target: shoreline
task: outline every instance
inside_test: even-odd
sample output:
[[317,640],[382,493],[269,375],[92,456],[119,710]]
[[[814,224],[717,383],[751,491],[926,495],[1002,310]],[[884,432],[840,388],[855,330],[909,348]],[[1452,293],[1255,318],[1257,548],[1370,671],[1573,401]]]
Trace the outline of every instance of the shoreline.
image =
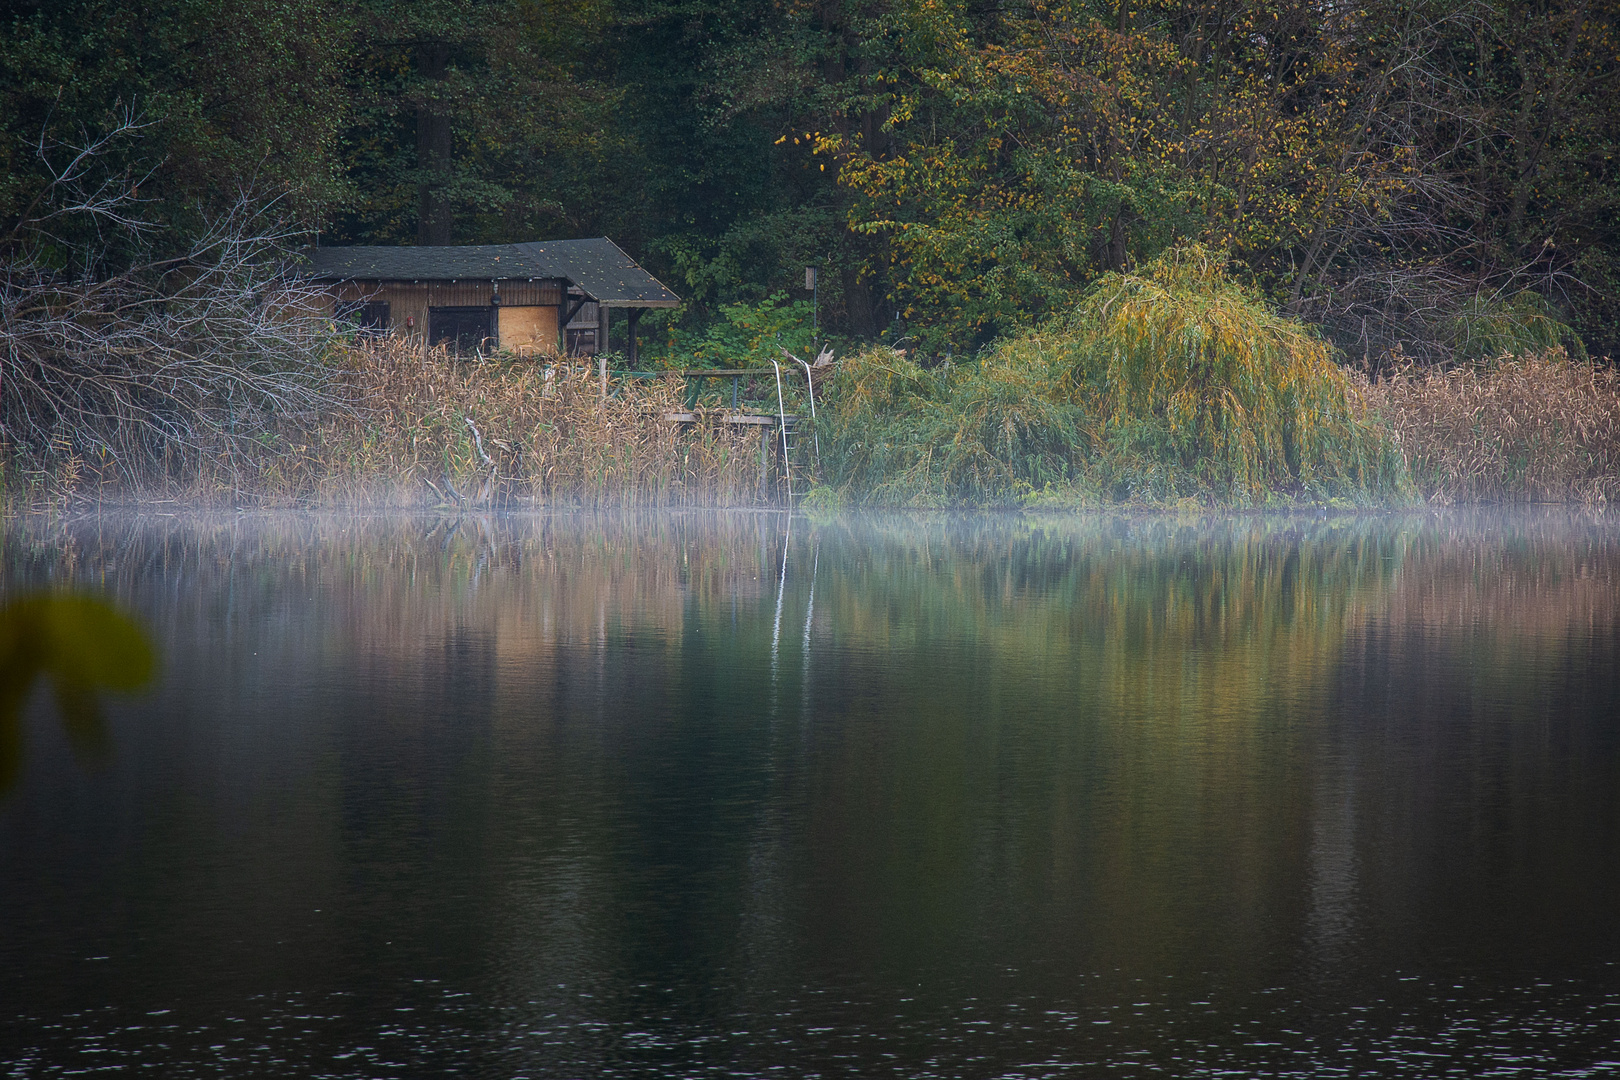
[[[106,447],[138,444],[131,431],[83,431],[34,448],[0,444],[0,514],[48,512],[57,507],[174,505],[240,509],[532,510],[722,508],[1033,513],[1385,512],[1436,506],[1601,506],[1620,501],[1620,373],[1552,356],[1501,361],[1491,367],[1400,375],[1374,384],[1355,378],[1347,389],[1359,422],[1387,447],[1376,484],[1295,467],[1258,484],[1226,479],[1212,463],[1166,446],[1133,450],[1111,447],[1095,420],[989,415],[995,431],[1016,420],[1024,443],[1048,445],[1044,467],[1026,477],[1011,456],[1025,451],[979,432],[943,398],[871,408],[869,380],[889,373],[870,356],[848,358],[822,392],[819,423],[798,423],[790,495],[779,438],[767,426],[737,425],[693,407],[682,379],[614,378],[605,385],[583,364],[545,372],[533,364],[430,362],[387,345],[347,352],[333,369],[332,401],[317,412],[293,417],[263,413],[161,453],[112,452]],[[958,484],[940,470],[953,441],[977,447]],[[808,448],[819,435],[815,469]]]

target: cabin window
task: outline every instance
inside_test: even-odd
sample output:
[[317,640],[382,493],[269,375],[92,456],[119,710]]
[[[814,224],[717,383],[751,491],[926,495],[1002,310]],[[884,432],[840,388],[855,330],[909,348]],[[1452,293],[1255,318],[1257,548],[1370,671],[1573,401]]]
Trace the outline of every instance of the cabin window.
[[491,322],[492,307],[434,307],[429,309],[429,346],[445,345],[453,352],[463,354],[493,352],[494,343]]
[[390,305],[386,302],[374,301],[338,303],[335,314],[337,321],[354,327],[364,334],[379,336],[386,333],[390,326]]

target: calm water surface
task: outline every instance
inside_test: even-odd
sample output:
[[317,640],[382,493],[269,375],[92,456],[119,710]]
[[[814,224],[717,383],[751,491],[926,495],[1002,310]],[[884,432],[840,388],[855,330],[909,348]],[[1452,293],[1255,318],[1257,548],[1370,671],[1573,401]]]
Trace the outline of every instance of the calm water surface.
[[790,520],[780,515],[441,518],[140,516],[4,527],[4,591],[69,583],[113,597],[154,632],[164,672],[148,696],[112,704],[113,751],[99,766],[72,757],[43,692],[30,707],[26,765],[0,807],[0,1076],[47,1077],[121,1068],[138,1075],[1012,1077],[1261,1075],[1604,1076],[1620,1072],[1620,518],[1564,513],[1364,518]]

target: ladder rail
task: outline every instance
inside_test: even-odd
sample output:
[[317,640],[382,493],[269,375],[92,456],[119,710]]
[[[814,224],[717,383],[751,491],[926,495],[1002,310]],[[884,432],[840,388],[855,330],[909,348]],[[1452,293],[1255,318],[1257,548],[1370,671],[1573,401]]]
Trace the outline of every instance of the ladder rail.
[[780,365],[772,358],[772,364],[775,371],[779,418],[779,427],[783,456],[783,470],[790,503],[794,498],[791,479],[791,461],[789,445]]
[[816,415],[816,409],[814,391],[814,380],[810,364],[783,349],[784,354],[798,363],[805,369],[807,380],[807,392],[809,399],[812,426],[813,442],[818,473],[821,467],[821,462],[819,446],[819,434]]

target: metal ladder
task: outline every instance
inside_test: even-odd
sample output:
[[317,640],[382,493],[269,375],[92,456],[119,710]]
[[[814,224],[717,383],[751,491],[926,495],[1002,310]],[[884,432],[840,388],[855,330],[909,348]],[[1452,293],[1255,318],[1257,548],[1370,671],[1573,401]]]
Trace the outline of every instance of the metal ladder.
[[785,412],[781,368],[773,358],[772,363],[775,370],[778,404],[778,414],[784,478],[786,482],[790,505],[794,497],[793,482],[793,452],[796,446],[797,416],[789,417]]

